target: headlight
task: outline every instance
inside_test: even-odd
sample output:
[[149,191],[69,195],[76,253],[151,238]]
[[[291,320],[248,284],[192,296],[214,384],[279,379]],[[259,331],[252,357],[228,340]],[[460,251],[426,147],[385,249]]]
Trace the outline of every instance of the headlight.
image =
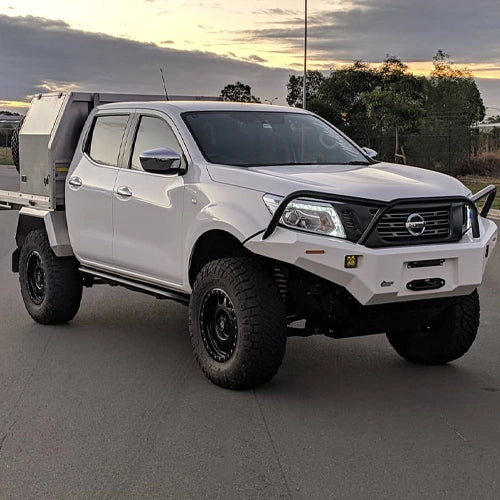
[[464,205],[465,210],[464,211],[464,216],[465,220],[464,221],[463,234],[464,234],[471,229],[472,225],[472,221],[473,213],[471,209],[468,205]]
[[[340,218],[336,210],[331,204],[319,201],[301,199],[297,199],[290,202],[285,209],[279,223],[285,226],[292,228],[310,232],[340,238],[346,238],[345,231]],[[272,215],[276,210],[283,198],[277,196],[266,194],[263,199]]]

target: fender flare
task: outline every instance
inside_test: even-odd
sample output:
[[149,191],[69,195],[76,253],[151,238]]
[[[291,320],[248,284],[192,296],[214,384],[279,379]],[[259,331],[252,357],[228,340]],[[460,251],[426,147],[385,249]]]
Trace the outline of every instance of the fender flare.
[[189,235],[185,241],[184,253],[186,261],[184,266],[186,283],[189,283],[189,272],[194,250],[199,240],[207,233],[216,230],[227,233],[239,241],[243,248],[246,241],[257,233],[264,231],[269,222],[270,216],[265,220],[260,220],[256,215],[244,210],[241,206],[235,205],[213,205],[205,207],[199,214],[194,222]]
[[74,255],[71,245],[67,226],[66,215],[64,211],[54,211],[35,209],[27,207],[23,207],[20,211],[16,233],[16,241],[18,249],[21,248],[28,233],[35,229],[45,229],[51,247],[57,257],[65,257]]

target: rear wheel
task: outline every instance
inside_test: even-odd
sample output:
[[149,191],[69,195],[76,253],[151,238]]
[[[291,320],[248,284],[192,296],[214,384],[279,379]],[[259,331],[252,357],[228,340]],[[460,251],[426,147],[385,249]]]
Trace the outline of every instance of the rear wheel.
[[480,311],[479,296],[476,289],[472,294],[454,298],[449,306],[428,324],[418,329],[406,331],[391,332],[387,333],[388,340],[397,353],[409,361],[421,364],[430,365],[444,364],[459,358],[467,352],[475,340],[479,325]]
[[44,324],[52,324],[65,323],[73,319],[79,308],[82,295],[82,281],[79,275],[76,259],[69,257],[56,257],[51,248],[45,230],[34,230],[28,234],[21,249],[19,263],[19,277],[22,296],[27,310],[30,315],[36,322]]
[[280,367],[286,347],[286,322],[284,305],[270,272],[259,262],[250,258],[225,258],[208,263],[200,272],[194,283],[189,310],[190,335],[195,356],[205,375],[214,383],[223,387],[233,389],[243,389],[255,387],[272,379]]

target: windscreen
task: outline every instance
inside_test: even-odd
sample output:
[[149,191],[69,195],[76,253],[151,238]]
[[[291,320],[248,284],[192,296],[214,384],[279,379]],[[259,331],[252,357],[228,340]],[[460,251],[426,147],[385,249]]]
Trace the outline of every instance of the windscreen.
[[252,111],[209,111],[184,113],[183,117],[206,160],[212,163],[240,166],[292,165],[345,164],[370,164],[369,160],[351,143],[325,122],[312,115],[286,112]]

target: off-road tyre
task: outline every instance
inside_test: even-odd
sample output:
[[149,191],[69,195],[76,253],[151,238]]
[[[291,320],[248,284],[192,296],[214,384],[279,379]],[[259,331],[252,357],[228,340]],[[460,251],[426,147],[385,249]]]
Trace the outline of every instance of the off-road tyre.
[[72,257],[56,257],[50,246],[45,230],[34,230],[28,234],[21,248],[19,262],[19,277],[22,297],[26,308],[31,317],[37,322],[43,324],[59,324],[68,322],[73,319],[79,308],[82,295],[82,280],[78,272],[77,261]]
[[11,151],[13,162],[17,171],[20,172],[20,168],[19,145],[19,133],[21,128],[24,121],[24,116],[14,130],[11,139]]
[[427,365],[440,365],[458,359],[468,351],[476,338],[480,317],[480,306],[478,293],[476,289],[472,294],[465,296],[460,296],[452,299],[452,303],[431,322],[426,327],[415,330],[387,333],[388,340],[399,355],[411,362]]
[[[247,389],[256,387],[271,380],[277,372],[282,362],[286,346],[286,316],[284,304],[272,276],[272,272],[260,261],[245,257],[218,259],[205,265],[198,275],[194,283],[189,307],[189,325],[191,341],[195,356],[203,372],[214,384],[230,389]],[[221,319],[226,322],[226,330],[219,328]]]

